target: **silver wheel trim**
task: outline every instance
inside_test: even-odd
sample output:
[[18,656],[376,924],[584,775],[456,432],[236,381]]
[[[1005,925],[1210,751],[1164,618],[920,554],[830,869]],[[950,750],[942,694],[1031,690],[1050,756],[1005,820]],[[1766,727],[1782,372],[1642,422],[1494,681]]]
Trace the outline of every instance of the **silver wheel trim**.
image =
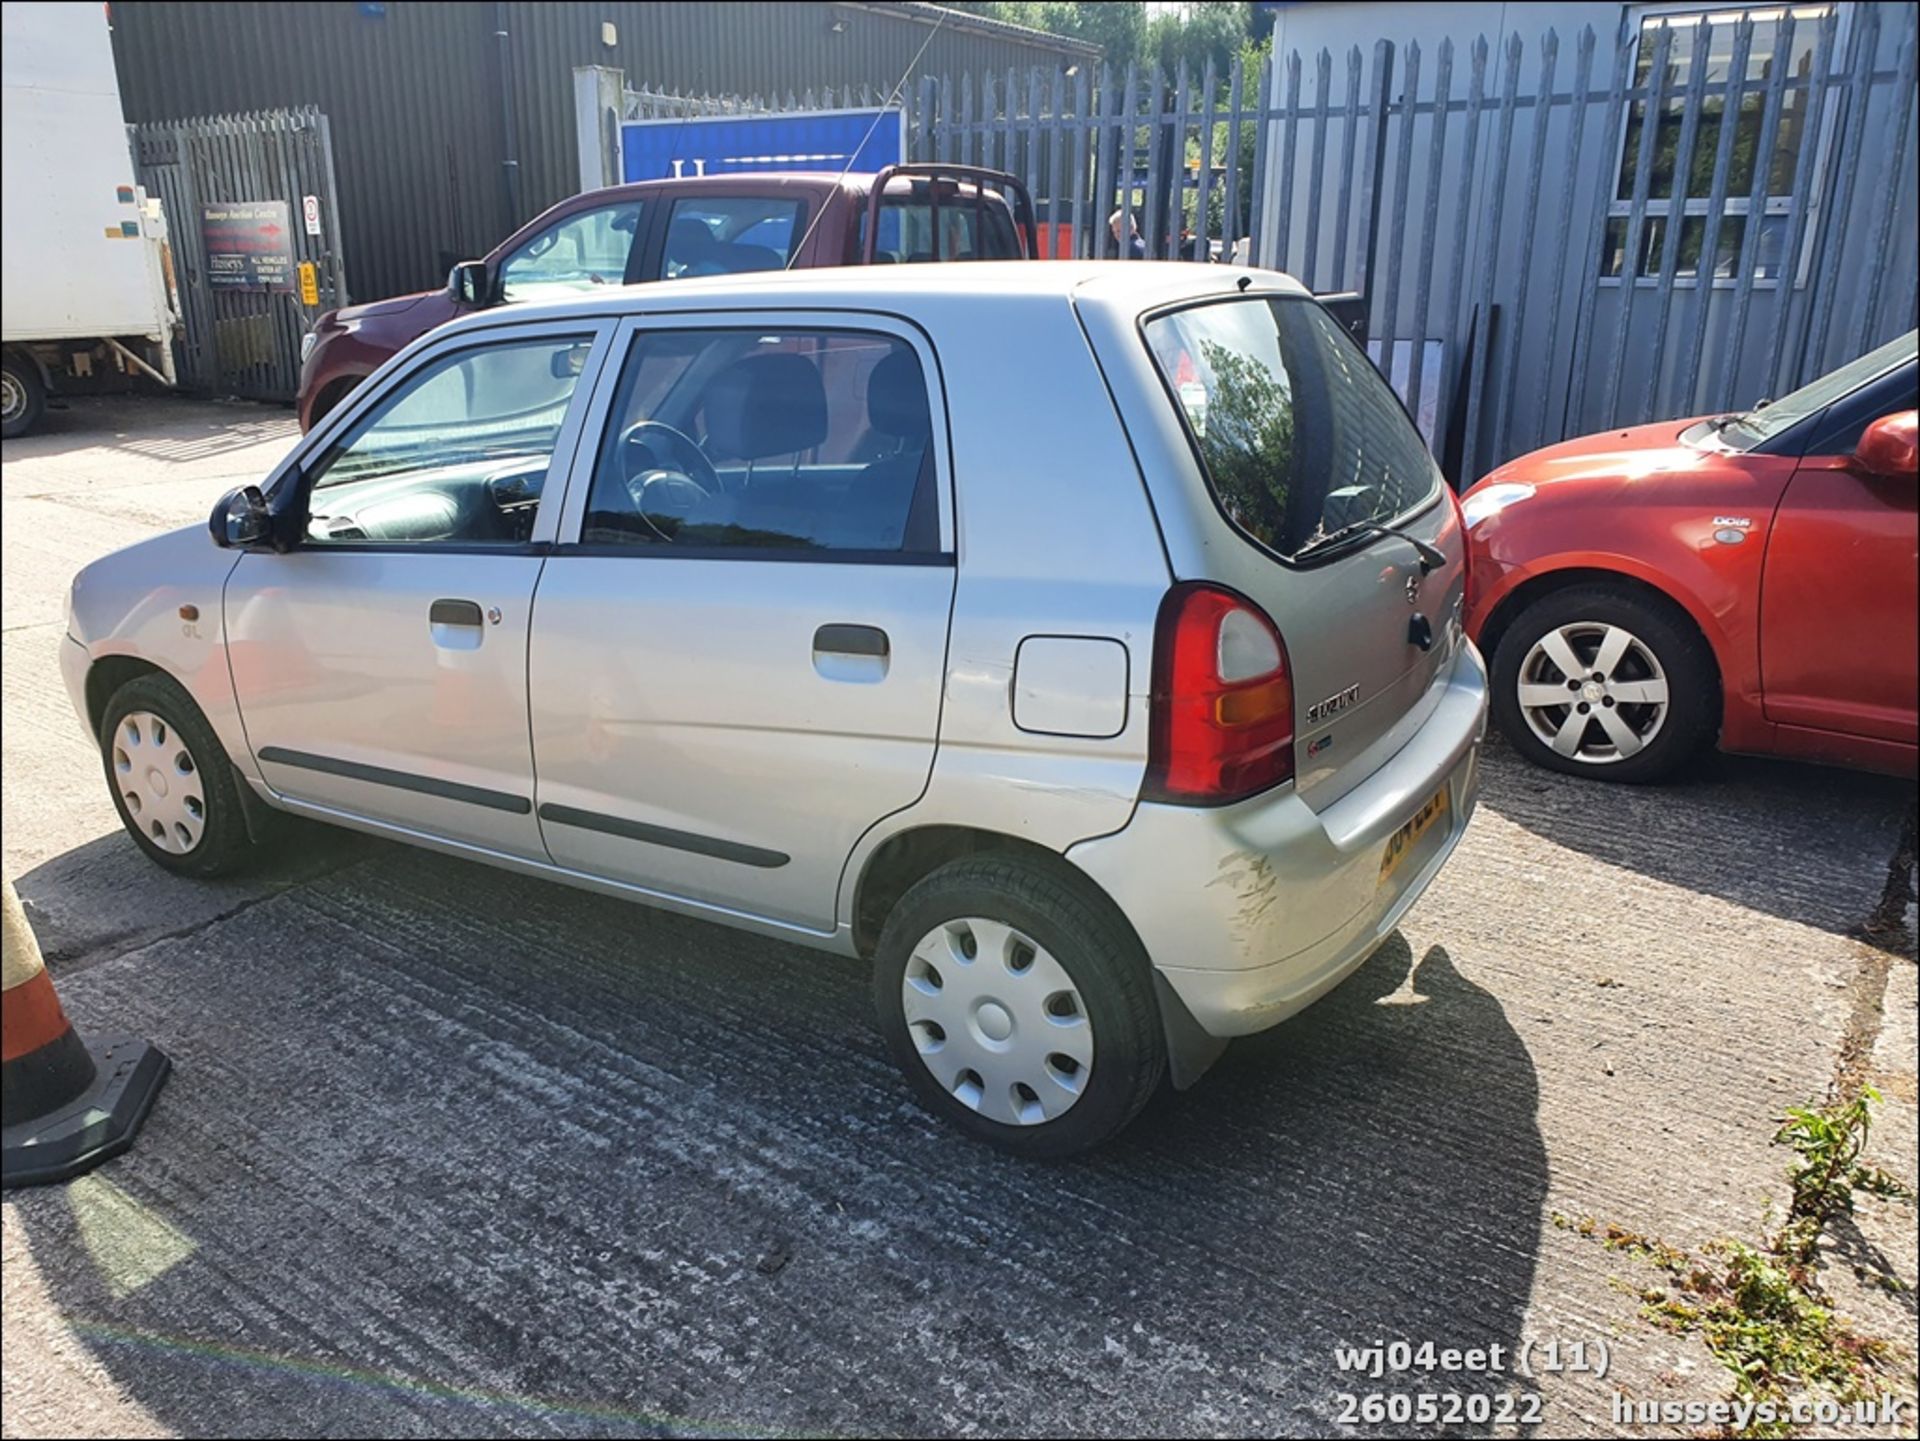
[[27,394],[24,384],[10,372],[0,372],[0,417],[10,421],[25,413],[27,406]]
[[180,856],[194,851],[204,835],[207,810],[199,763],[172,724],[151,711],[130,712],[119,721],[109,741],[114,783],[131,825],[157,848]]
[[1620,762],[1644,750],[1661,732],[1670,711],[1670,681],[1653,650],[1625,628],[1596,621],[1578,621],[1552,629],[1536,641],[1519,668],[1517,685],[1519,709],[1533,735],[1560,756],[1596,767]]
[[1039,943],[1005,923],[977,917],[951,919],[927,933],[910,954],[901,985],[905,1022],[921,1061],[941,1087],[984,1117],[1006,1125],[1031,1126],[1059,1119],[1084,1095],[1094,1060],[1094,1035],[1083,1000],[1065,969]]

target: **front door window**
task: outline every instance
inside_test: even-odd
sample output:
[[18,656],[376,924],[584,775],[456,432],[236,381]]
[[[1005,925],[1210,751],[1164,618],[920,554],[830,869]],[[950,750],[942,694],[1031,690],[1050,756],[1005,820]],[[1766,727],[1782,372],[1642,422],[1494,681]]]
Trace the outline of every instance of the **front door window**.
[[309,497],[305,544],[316,546],[375,544],[512,546],[527,543],[557,440],[593,338],[569,334],[478,346],[430,361],[359,420],[316,464]]
[[598,287],[624,284],[630,255],[640,225],[642,206],[638,200],[569,215],[516,248],[500,265],[501,297],[508,302],[559,298]]

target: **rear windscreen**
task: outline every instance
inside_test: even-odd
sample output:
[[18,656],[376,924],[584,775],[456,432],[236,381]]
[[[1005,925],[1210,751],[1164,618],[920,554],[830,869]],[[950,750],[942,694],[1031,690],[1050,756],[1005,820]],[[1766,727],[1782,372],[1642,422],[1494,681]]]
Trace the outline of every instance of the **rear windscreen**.
[[1441,482],[1440,472],[1397,398],[1365,356],[1318,304],[1302,296],[1215,302],[1154,317],[1144,330],[1160,372],[1185,417],[1216,500],[1231,522],[1251,539],[1285,560],[1358,522],[1390,520],[1431,500]]
[[[925,182],[916,182],[910,192],[896,193],[891,190],[882,197],[874,258],[876,263],[917,263],[950,260],[994,260],[1022,258],[1019,236],[1006,201],[995,191],[981,193],[945,186],[937,212]],[[868,219],[863,212],[860,223],[860,243],[864,247]]]

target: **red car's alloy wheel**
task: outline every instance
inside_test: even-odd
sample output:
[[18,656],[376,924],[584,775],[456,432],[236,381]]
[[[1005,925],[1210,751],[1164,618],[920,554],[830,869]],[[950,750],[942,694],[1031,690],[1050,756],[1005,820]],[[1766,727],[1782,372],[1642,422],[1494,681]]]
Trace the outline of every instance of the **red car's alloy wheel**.
[[1517,697],[1521,713],[1534,736],[1563,758],[1595,766],[1615,764],[1636,755],[1657,738],[1669,713],[1669,684],[1655,651],[1625,627],[1597,622],[1578,622],[1549,629],[1535,641],[1520,666]]

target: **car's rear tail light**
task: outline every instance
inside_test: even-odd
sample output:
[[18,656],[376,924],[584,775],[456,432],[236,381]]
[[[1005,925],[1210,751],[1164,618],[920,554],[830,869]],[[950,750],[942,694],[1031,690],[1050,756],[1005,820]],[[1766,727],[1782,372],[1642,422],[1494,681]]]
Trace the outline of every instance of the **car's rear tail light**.
[[1188,805],[1217,805],[1239,800],[1294,777],[1294,695],[1284,640],[1269,618],[1249,600],[1219,587],[1200,583],[1175,585],[1162,603],[1156,629],[1148,772],[1143,792],[1146,799]]

